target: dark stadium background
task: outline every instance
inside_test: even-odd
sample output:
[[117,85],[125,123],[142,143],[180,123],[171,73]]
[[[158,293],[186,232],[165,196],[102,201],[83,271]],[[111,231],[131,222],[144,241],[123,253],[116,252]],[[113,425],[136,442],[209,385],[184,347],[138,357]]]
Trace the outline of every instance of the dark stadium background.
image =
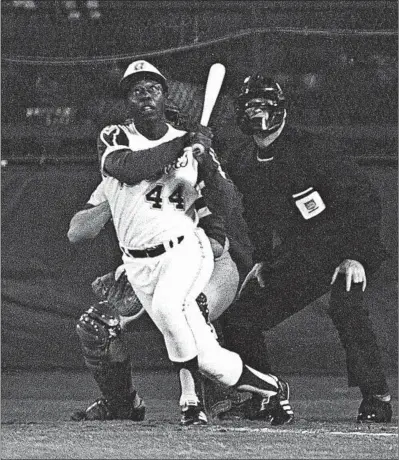
[[[71,246],[66,237],[69,221],[100,180],[95,149],[97,132],[102,126],[123,116],[124,106],[117,93],[117,83],[126,66],[136,58],[148,59],[170,78],[170,105],[179,107],[189,123],[198,120],[207,72],[212,63],[221,62],[226,65],[227,75],[212,123],[216,132],[216,141],[223,161],[229,161],[229,147],[240,135],[235,128],[231,96],[248,73],[258,70],[268,73],[280,82],[289,100],[289,118],[292,123],[324,134],[325,148],[346,156],[353,156],[371,176],[383,198],[383,237],[392,256],[368,288],[367,296],[388,375],[397,373],[397,1],[217,1],[16,1],[1,0],[2,64],[1,68],[2,192],[2,369],[84,369],[75,329],[75,321],[93,299],[89,283],[116,266],[119,256],[112,229],[108,228],[95,241]],[[277,369],[282,372],[309,375],[345,375],[344,357],[335,331],[324,311],[326,299],[322,299],[266,335]],[[159,335],[153,331],[142,331],[139,324],[130,339],[137,351],[134,363],[136,368],[145,369],[169,366]]]

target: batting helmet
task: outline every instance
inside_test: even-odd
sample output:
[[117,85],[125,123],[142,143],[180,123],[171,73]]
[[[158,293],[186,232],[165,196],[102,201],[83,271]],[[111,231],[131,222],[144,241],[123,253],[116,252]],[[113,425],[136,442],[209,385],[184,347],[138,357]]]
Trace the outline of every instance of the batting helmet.
[[148,77],[158,82],[162,85],[164,92],[167,92],[168,88],[167,86],[166,79],[162,74],[156,67],[144,60],[139,60],[131,63],[127,68],[120,82],[120,86],[121,90],[125,93],[128,89],[130,85],[140,79]]
[[261,131],[271,133],[277,131],[282,124],[286,116],[286,101],[282,90],[279,84],[270,78],[257,73],[253,75],[246,77],[240,90],[240,92],[235,102],[235,108],[236,120],[239,127],[244,134],[254,134]]

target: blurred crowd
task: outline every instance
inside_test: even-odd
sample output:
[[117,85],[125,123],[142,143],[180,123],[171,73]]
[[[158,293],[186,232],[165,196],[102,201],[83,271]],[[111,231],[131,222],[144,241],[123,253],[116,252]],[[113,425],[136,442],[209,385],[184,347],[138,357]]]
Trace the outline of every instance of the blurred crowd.
[[[246,2],[253,9],[243,7],[242,2],[218,15],[209,7],[196,10],[188,9],[187,2],[179,2],[180,8],[162,9],[163,2],[141,2],[146,5],[134,9],[135,2],[84,0],[64,1],[2,0],[2,123],[6,125],[75,126],[99,126],[123,109],[116,90],[125,62],[121,57],[125,52],[127,61],[134,54],[187,46],[186,50],[157,56],[154,62],[162,65],[171,80],[177,79],[188,85],[202,84],[211,59],[223,59],[227,69],[224,93],[235,92],[237,84],[250,67],[268,74],[280,83],[288,97],[291,116],[295,122],[305,125],[395,125],[397,121],[397,35],[377,33],[389,28],[397,29],[395,9],[385,10],[381,7],[368,11],[364,8],[358,11],[356,26],[361,20],[367,28],[374,15],[373,24],[378,24],[375,35],[356,33],[343,36],[333,36],[304,34],[269,33],[235,38],[233,34],[261,25],[308,24],[320,27],[334,16],[336,22],[325,26],[347,25],[354,20],[348,13],[327,10],[322,14],[312,14],[311,10],[293,16],[287,5],[283,12],[271,9],[260,11],[253,7],[254,2]],[[214,46],[192,49],[198,42],[230,35],[231,39]],[[302,2],[286,2],[294,6]],[[91,62],[82,62],[87,57]]]

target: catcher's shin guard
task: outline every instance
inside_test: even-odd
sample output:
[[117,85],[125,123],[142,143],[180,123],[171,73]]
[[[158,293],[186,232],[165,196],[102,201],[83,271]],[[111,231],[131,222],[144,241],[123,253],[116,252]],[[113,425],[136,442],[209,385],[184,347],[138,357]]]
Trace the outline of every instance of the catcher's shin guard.
[[94,377],[103,396],[90,405],[85,411],[77,411],[72,416],[72,420],[102,420],[125,419],[137,421],[144,421],[145,411],[145,403],[139,396],[136,391],[132,389],[131,380],[131,364],[127,361],[116,363],[109,363],[105,365],[93,372]]
[[207,298],[205,294],[204,293],[200,293],[196,299],[196,301],[201,312],[205,319],[208,325],[209,323],[210,325],[209,316],[209,312]]
[[[77,332],[81,342],[85,362],[92,374],[106,402],[106,408],[112,418],[132,418],[132,408],[137,401],[132,401],[132,389],[130,360],[124,344],[118,316],[107,302],[101,302],[91,308],[81,316],[77,325]],[[98,404],[94,403],[92,412],[103,412],[104,404]]]

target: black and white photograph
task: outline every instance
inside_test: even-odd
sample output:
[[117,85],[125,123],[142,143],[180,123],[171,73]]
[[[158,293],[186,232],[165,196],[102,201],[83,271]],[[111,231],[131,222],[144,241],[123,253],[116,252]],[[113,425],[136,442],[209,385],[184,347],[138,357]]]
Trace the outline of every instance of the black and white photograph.
[[398,5],[396,1],[217,0],[1,0],[1,459],[397,459],[398,453]]

